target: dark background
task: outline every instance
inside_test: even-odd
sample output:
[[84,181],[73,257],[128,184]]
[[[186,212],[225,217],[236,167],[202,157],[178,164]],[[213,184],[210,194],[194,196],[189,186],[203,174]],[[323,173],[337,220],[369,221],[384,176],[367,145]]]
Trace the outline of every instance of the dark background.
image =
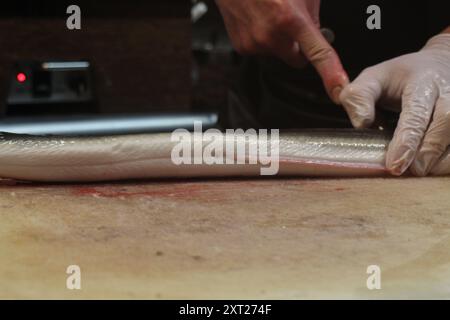
[[[111,113],[125,112],[129,113],[155,111],[188,110],[191,97],[190,79],[191,57],[191,39],[190,2],[182,0],[116,1],[97,0],[68,1],[22,0],[2,2],[0,16],[0,115],[5,112],[5,101],[13,64],[16,60],[70,60],[87,59],[91,61],[94,69],[95,85],[100,111]],[[66,28],[66,7],[74,3],[81,7],[82,29],[71,31]]]
[[[311,67],[301,70],[292,69],[274,58],[240,57],[233,52],[227,41],[222,19],[213,0],[204,0],[211,10],[193,26],[190,19],[191,2],[187,0],[74,1],[22,0],[2,3],[0,14],[0,115],[4,113],[6,96],[13,63],[18,60],[89,59],[94,67],[95,86],[100,113],[137,113],[159,111],[219,110],[225,126],[280,127],[350,126],[347,116],[327,98],[319,77]],[[333,30],[337,38],[333,44],[340,55],[344,66],[353,80],[364,68],[403,54],[419,50],[431,36],[436,34],[450,24],[449,0],[420,1],[416,0],[358,0],[348,1],[322,0],[321,25]],[[70,31],[66,29],[66,7],[74,2],[82,9],[82,30]],[[367,30],[366,25],[366,8],[372,4],[378,4],[382,10],[382,30]],[[244,113],[235,112],[237,108]]]

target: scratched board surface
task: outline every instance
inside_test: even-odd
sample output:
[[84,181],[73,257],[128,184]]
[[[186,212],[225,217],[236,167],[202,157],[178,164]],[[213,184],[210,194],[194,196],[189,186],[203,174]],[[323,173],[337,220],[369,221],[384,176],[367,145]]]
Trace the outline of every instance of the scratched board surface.
[[[450,297],[450,200],[448,196],[450,178],[413,178],[387,179],[277,179],[255,180],[195,180],[76,185],[16,184],[5,182],[0,187],[0,298],[225,298],[415,298]],[[81,269],[81,290],[67,290],[66,285],[66,267],[77,264]],[[368,290],[366,286],[368,265],[378,265],[381,269],[381,290]]]

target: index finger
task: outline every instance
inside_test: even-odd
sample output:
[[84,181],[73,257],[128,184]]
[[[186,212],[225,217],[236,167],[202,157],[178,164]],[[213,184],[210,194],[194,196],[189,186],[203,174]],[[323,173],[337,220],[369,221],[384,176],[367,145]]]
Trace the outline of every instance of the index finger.
[[333,101],[339,104],[339,96],[342,89],[349,82],[347,74],[344,69],[338,55],[332,46],[328,42],[322,34],[320,30],[313,22],[308,19],[305,21],[300,23],[293,32],[295,40],[297,41],[303,54],[310,61],[321,77],[328,94]]

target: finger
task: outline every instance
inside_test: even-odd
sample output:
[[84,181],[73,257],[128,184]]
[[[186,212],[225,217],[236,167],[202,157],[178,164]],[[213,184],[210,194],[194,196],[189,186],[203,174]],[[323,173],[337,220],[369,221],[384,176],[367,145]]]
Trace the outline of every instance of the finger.
[[[298,42],[294,41],[289,37],[285,37],[275,42],[273,52],[276,55],[287,64],[295,68],[304,68],[308,64],[308,60],[305,56],[301,51],[300,46]],[[334,40],[335,34],[329,29],[323,28],[325,29],[320,29],[321,33],[327,42],[331,44]],[[320,27],[320,23],[314,19],[314,24],[318,27]]]
[[431,175],[440,176],[445,175],[449,175],[450,173],[450,149],[447,149],[442,156],[431,170],[430,173]]
[[386,164],[389,171],[395,175],[400,175],[406,171],[414,159],[426,131],[428,127],[437,97],[438,90],[434,87],[433,82],[422,78],[421,80],[407,85],[403,91],[402,100],[402,109],[397,127],[395,131],[393,139],[389,146],[386,158]]
[[352,123],[355,128],[362,128],[369,127],[373,122],[375,118],[375,106],[377,101],[381,95],[382,89],[385,78],[385,70],[381,67],[373,67],[365,70],[350,84],[345,87],[344,88],[340,96],[340,100]]
[[348,84],[348,78],[347,74],[343,68],[339,57],[336,52],[323,36],[317,26],[312,22],[310,18],[305,18],[304,20],[293,28],[293,37],[299,44],[301,51],[305,56],[313,65],[321,77],[327,92],[330,97],[335,103],[340,104],[339,96],[344,86]]
[[316,0],[314,1],[306,1],[306,6],[312,20],[315,26],[320,29],[320,14],[321,2],[320,0]]
[[302,68],[306,66],[308,62],[305,56],[301,53],[299,45],[297,42],[287,42],[287,41],[277,46],[277,51],[276,53],[280,59],[284,61],[287,64],[295,68]]
[[447,149],[450,144],[450,95],[442,96],[437,100],[431,124],[425,135],[422,145],[411,168],[413,174],[420,176],[424,176],[428,175]]
[[277,34],[273,34],[270,45],[272,54],[276,56],[282,60],[287,64],[295,68],[302,68],[307,65],[308,61],[301,51],[298,43],[294,41],[290,35],[285,33],[281,33]]

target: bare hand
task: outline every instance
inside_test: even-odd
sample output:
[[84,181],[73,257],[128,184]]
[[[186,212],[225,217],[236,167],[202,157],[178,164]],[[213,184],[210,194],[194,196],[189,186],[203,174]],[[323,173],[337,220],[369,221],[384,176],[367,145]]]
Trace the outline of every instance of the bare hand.
[[216,0],[221,11],[229,34],[235,48],[240,54],[270,54],[278,57],[288,64],[294,67],[302,67],[308,61],[312,63],[319,74],[329,95],[335,102],[339,104],[339,95],[342,89],[348,82],[348,77],[342,66],[339,58],[336,52],[321,34],[319,18],[320,0]]

